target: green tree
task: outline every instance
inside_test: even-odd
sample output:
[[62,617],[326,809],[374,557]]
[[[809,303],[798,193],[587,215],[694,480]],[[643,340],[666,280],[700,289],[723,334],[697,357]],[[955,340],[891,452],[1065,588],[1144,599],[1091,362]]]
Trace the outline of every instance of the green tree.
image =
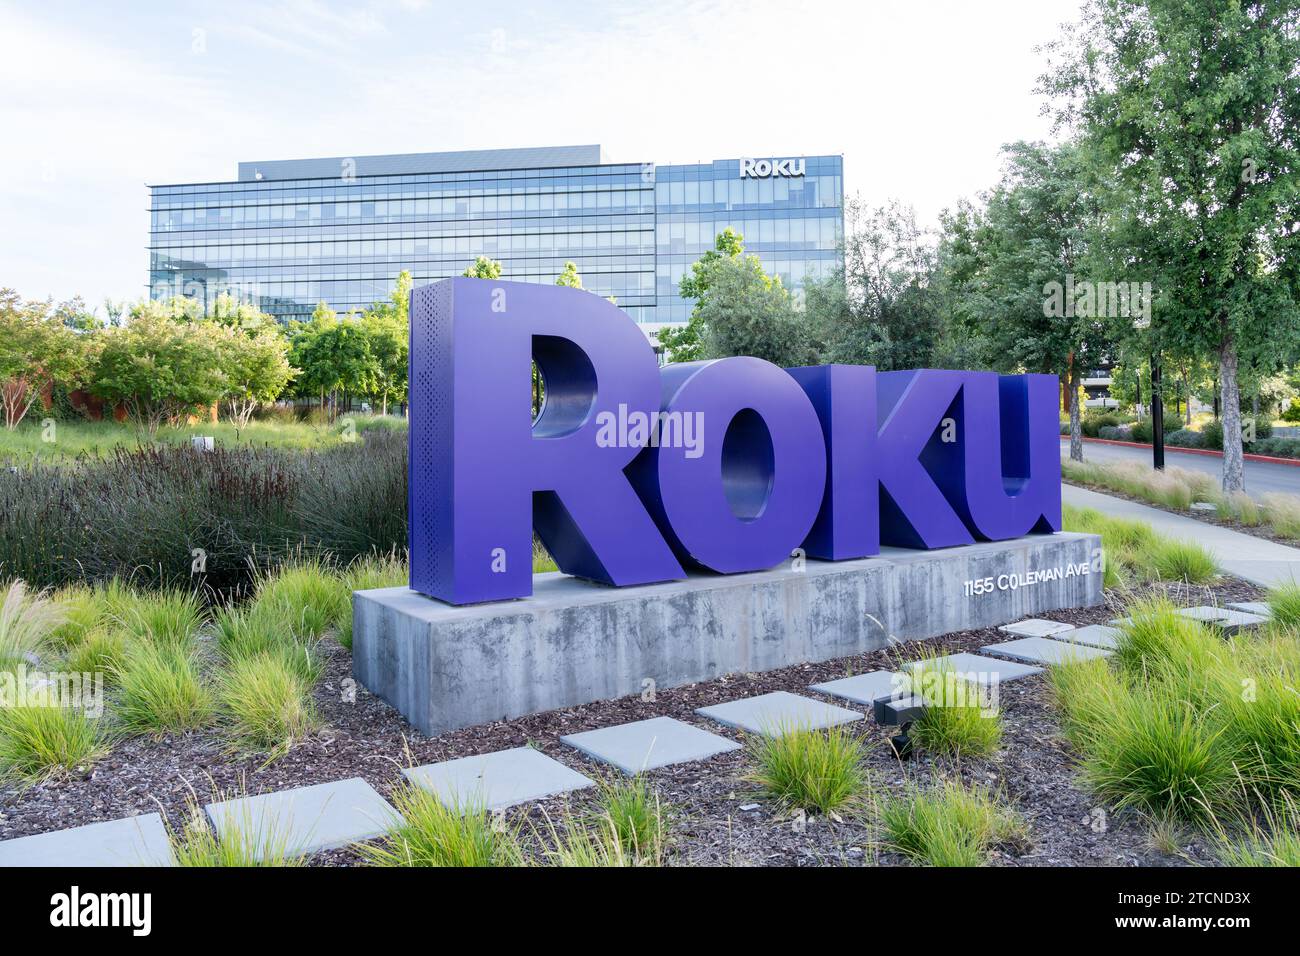
[[135,424],[153,435],[164,421],[177,422],[200,407],[211,406],[226,393],[227,383],[222,365],[224,340],[221,329],[208,323],[187,323],[144,309],[124,327],[111,328],[101,333],[102,343],[92,369],[90,391],[112,403],[123,403]]
[[729,227],[715,237],[714,247],[706,251],[683,277],[678,288],[683,298],[695,300],[691,316],[684,326],[662,328],[656,333],[670,360],[677,363],[737,355],[800,357],[798,361],[777,364],[798,364],[813,353],[806,343],[807,327],[780,279],[766,275],[757,256],[744,254],[743,236]]
[[64,318],[70,312],[65,306],[55,310],[48,302],[23,302],[13,289],[0,289],[0,400],[3,404],[6,429],[13,430],[22,421],[43,388],[54,382],[67,382],[80,372],[86,360],[82,337],[65,323]]
[[394,289],[388,301],[375,304],[364,316],[373,364],[373,397],[380,403],[382,414],[387,414],[390,402],[405,402],[408,386],[409,329],[409,301],[413,282],[410,271],[402,270],[396,279]]
[[192,297],[179,295],[164,299],[145,299],[132,304],[128,310],[127,322],[139,319],[163,319],[182,322],[198,322],[204,318],[204,307],[201,301]]
[[708,283],[698,300],[692,319],[703,331],[704,357],[754,356],[784,367],[806,364],[815,360],[815,353],[809,344],[806,324],[779,278],[768,276],[756,255],[722,256],[709,266]]
[[1213,355],[1217,361],[1224,437],[1222,487],[1230,492],[1244,488],[1239,372],[1243,364],[1268,373],[1294,354],[1300,331],[1300,229],[1300,191],[1295,187],[1300,170],[1300,12],[1292,0],[1087,0],[1082,21],[1051,48],[1054,63],[1041,82],[1043,91],[1058,98],[1060,122],[1078,127],[1103,189],[1100,196],[1118,259],[1151,272],[1160,291],[1150,329],[1143,333],[1151,348],[1183,355]]
[[366,322],[355,317],[341,318],[322,301],[317,306],[309,323],[293,323],[290,332],[290,364],[301,370],[298,377],[299,393],[319,397],[322,409],[329,409],[331,421],[337,413],[339,392],[358,395],[374,395],[377,371]]
[[[1076,299],[1074,289],[1090,289],[1090,237],[1097,233],[1098,217],[1079,148],[1069,143],[1057,146],[1021,142],[1005,147],[1007,162],[1002,181],[991,191],[982,210],[965,210],[945,218],[946,262],[958,294],[953,317],[972,333],[984,337],[990,364],[999,371],[1057,374],[1062,378],[1070,418],[1071,458],[1084,460],[1079,395],[1084,374],[1108,356],[1111,322],[1133,319],[1102,315],[1096,300]],[[1128,311],[1141,304],[1128,301]]]
[[566,261],[563,270],[556,280],[556,285],[580,289],[582,288],[582,281],[577,268],[576,264],[571,261]]
[[935,268],[934,238],[918,226],[914,210],[896,202],[874,210],[867,207],[857,198],[846,203],[843,269],[822,280],[807,283],[806,294],[808,317],[822,344],[822,359],[828,362],[875,365],[885,371],[930,366],[943,321],[939,299],[932,285]]
[[227,292],[223,292],[211,303],[206,319],[220,325],[243,330],[247,334],[253,335],[265,329],[278,329],[279,325],[273,316],[263,312],[252,304],[236,297]]
[[288,343],[276,328],[264,328],[249,334],[239,328],[215,326],[212,337],[220,344],[220,363],[224,380],[223,400],[227,407],[230,418],[239,427],[245,427],[259,404],[273,401],[281,395],[297,371],[288,362]]
[[465,277],[485,279],[500,279],[502,272],[501,263],[483,255],[478,255],[475,260],[462,274]]

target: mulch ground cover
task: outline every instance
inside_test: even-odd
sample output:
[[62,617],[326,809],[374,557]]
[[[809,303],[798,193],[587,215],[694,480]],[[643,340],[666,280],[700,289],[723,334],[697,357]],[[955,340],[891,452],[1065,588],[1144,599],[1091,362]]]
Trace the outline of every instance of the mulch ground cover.
[[[120,739],[107,756],[76,774],[27,787],[0,783],[0,840],[159,810],[178,829],[186,823],[188,800],[208,801],[217,795],[266,792],[361,776],[386,796],[401,779],[401,768],[526,745],[533,746],[596,779],[614,779],[615,771],[559,743],[560,735],[658,716],[671,716],[741,741],[744,735],[694,714],[697,707],[778,690],[814,696],[808,685],[869,670],[892,669],[929,651],[972,651],[1010,638],[994,629],[980,629],[894,646],[849,658],[659,690],[651,701],[633,696],[477,726],[430,738],[418,733],[395,710],[352,681],[349,652],[330,641],[326,675],[314,692],[326,726],[277,760],[231,753],[216,732]],[[900,795],[909,780],[923,784],[949,775],[990,787],[1025,816],[1030,834],[1025,844],[994,849],[992,863],[1006,866],[1183,865],[1213,862],[1207,843],[1196,834],[1180,834],[1176,844],[1152,840],[1150,828],[1138,815],[1108,812],[1077,780],[1074,754],[1062,737],[1042,676],[1002,684],[998,701],[1004,720],[1003,745],[992,757],[954,761],[921,754],[900,764],[887,743],[895,729],[878,727],[870,718],[854,726],[866,743],[873,801]],[[743,779],[753,761],[741,750],[648,773],[670,821],[667,863],[694,865],[866,865],[904,862],[881,849],[870,811],[833,817],[787,817]],[[589,812],[595,796],[588,790],[514,809],[509,817],[527,833],[548,833],[548,819],[560,826]],[[1159,586],[1183,605],[1258,599],[1258,588],[1226,577],[1212,587]],[[1104,606],[1047,613],[1042,616],[1079,625],[1107,622],[1123,608],[1122,596],[1108,592]],[[349,865],[358,861],[354,850],[319,853],[309,862],[319,865]]]

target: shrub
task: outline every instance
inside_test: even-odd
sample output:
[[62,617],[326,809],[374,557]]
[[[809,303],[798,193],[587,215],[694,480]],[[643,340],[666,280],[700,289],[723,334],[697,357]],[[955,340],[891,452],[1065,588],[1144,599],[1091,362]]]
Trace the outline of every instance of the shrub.
[[1153,439],[1153,433],[1154,427],[1152,422],[1149,418],[1135,422],[1130,428],[1128,438],[1132,441],[1142,443],[1150,443]]
[[806,809],[826,814],[856,804],[864,794],[867,782],[861,741],[843,726],[823,731],[800,728],[789,728],[773,735],[753,735],[746,741],[756,767],[745,779],[760,787],[784,809]]
[[1189,428],[1180,428],[1165,434],[1165,444],[1176,447],[1197,448],[1204,447],[1204,438],[1202,433]]
[[1300,438],[1286,437],[1270,437],[1257,440],[1255,444],[1248,449],[1250,452],[1274,457],[1293,458],[1300,458]]
[[1203,447],[1222,451],[1223,445],[1223,429],[1222,420],[1214,419],[1205,423],[1201,430]]
[[1021,843],[1026,839],[1027,829],[1020,815],[1000,805],[992,794],[982,786],[967,787],[954,780],[947,780],[930,790],[921,790],[910,784],[906,796],[886,802],[880,815],[888,846],[916,862],[933,866],[980,866],[987,862],[987,851],[995,845]]
[[1293,397],[1288,407],[1281,415],[1282,420],[1295,423],[1300,423],[1300,397]]
[[1085,436],[1094,438],[1099,437],[1101,427],[1115,427],[1125,423],[1130,420],[1118,413],[1112,412],[1095,412],[1087,409],[1081,417],[1081,429]]
[[82,711],[71,707],[38,705],[17,707],[0,706],[0,775],[9,775],[31,782],[37,782],[51,776],[72,771],[97,759],[109,750],[109,741],[99,720],[89,717]]
[[309,692],[309,686],[287,661],[274,653],[239,658],[229,664],[220,681],[219,698],[227,731],[236,745],[270,752],[273,757],[286,753],[295,741],[303,738],[318,726],[319,718]]
[[990,701],[987,687],[964,679],[945,665],[939,666],[931,659],[922,659],[913,673],[912,690],[924,699],[925,707],[919,719],[912,725],[911,736],[922,748],[940,754],[955,756],[984,756],[995,752],[1001,743],[1002,727],[999,711]]
[[127,731],[160,735],[168,731],[183,731],[200,728],[210,723],[214,712],[212,695],[202,678],[194,651],[176,645],[141,642],[129,646],[124,662],[115,674],[121,695],[116,710],[119,720]]
[[0,603],[0,669],[14,667],[23,663],[27,655],[36,653],[64,621],[63,611],[45,595],[30,592],[22,580],[13,580],[8,586]]
[[362,844],[357,849],[369,865],[391,867],[482,867],[523,865],[523,855],[515,829],[494,825],[492,814],[474,804],[448,808],[431,792],[414,785],[401,785],[392,792],[392,802],[402,819],[391,827],[382,842],[376,845]]

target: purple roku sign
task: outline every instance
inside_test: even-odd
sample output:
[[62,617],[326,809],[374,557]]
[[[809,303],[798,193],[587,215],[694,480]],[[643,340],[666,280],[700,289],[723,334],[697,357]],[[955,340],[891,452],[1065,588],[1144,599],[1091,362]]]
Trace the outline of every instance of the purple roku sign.
[[[1057,377],[935,370],[880,372],[869,366],[832,365],[783,369],[757,358],[743,357],[660,366],[648,341],[630,317],[597,294],[563,287],[457,277],[412,292],[410,372],[410,516],[411,588],[456,605],[526,597],[532,593],[532,538],[535,531],[562,571],[617,587],[669,581],[701,569],[726,574],[771,569],[801,547],[809,558],[837,561],[876,555],[881,544],[931,549],[1061,530]],[[530,364],[535,361],[545,381],[543,410],[533,422]]]

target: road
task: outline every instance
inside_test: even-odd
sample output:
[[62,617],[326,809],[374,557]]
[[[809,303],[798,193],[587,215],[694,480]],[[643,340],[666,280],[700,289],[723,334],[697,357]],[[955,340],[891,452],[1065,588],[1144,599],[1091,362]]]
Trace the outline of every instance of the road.
[[[1265,493],[1276,492],[1300,494],[1300,467],[1248,460],[1244,462],[1246,492],[1256,499]],[[1084,456],[1086,461],[1101,463],[1127,460],[1143,462],[1150,466],[1152,455],[1150,448],[1137,448],[1084,442]],[[1166,464],[1190,470],[1199,470],[1217,477],[1221,476],[1222,460],[1218,457],[1172,451],[1166,448]],[[1069,451],[1068,437],[1061,440],[1061,454],[1068,457]]]

